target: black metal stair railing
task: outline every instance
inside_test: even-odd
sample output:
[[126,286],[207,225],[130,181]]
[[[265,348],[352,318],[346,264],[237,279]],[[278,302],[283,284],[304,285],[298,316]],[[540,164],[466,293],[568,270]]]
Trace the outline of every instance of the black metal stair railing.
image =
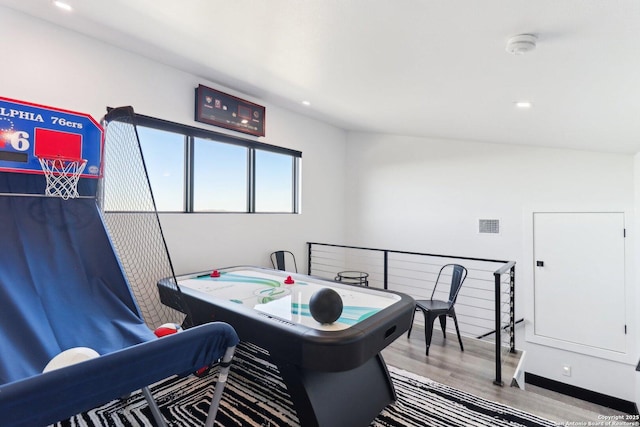
[[[468,275],[458,297],[456,304],[456,312],[462,335],[485,340],[494,340],[495,348],[496,370],[494,384],[502,385],[502,351],[515,352],[515,261],[510,261],[373,248],[322,243],[308,242],[308,260],[307,273],[311,275],[333,279],[342,271],[360,271],[368,273],[368,285],[405,293],[417,299],[429,299],[440,267],[446,263],[460,263],[468,269]],[[447,289],[438,287],[435,298],[446,299]]]

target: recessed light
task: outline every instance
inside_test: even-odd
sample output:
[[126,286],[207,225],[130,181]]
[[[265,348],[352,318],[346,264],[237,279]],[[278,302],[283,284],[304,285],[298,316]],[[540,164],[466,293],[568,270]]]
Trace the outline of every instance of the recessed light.
[[311,102],[306,100],[305,100],[301,102],[302,104],[302,105],[306,106],[310,106],[311,104]]
[[71,5],[63,1],[59,0],[53,0],[53,2],[52,3],[57,7],[66,11],[72,11],[72,9]]
[[525,108],[530,108],[532,105],[532,103],[528,101],[518,101],[514,103],[517,108],[527,109]]

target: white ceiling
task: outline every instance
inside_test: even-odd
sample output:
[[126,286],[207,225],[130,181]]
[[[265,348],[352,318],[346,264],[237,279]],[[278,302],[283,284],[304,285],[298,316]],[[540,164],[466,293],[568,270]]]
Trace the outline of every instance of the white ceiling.
[[[106,41],[234,89],[242,93],[315,117],[343,128],[395,134],[628,153],[640,152],[640,0],[211,0],[67,0],[75,9],[70,14],[53,7],[50,0],[0,0],[1,4]],[[538,47],[527,55],[515,56],[504,51],[509,36],[527,32],[538,36]],[[534,107],[524,111],[513,106],[517,100],[530,100]],[[300,104],[304,99],[312,103],[308,108]]]

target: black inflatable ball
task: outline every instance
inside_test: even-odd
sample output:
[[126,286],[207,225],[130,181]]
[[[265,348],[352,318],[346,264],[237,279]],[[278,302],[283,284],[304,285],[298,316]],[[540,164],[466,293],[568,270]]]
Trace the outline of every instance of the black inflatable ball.
[[322,324],[332,323],[340,317],[343,309],[343,303],[339,294],[331,288],[324,288],[315,292],[311,297],[309,301],[309,309],[312,316],[315,320]]

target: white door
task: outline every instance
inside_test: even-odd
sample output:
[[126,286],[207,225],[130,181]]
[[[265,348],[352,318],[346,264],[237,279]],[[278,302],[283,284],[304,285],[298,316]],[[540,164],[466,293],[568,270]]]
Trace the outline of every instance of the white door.
[[626,353],[624,235],[624,213],[534,213],[534,331],[536,335],[591,347]]

